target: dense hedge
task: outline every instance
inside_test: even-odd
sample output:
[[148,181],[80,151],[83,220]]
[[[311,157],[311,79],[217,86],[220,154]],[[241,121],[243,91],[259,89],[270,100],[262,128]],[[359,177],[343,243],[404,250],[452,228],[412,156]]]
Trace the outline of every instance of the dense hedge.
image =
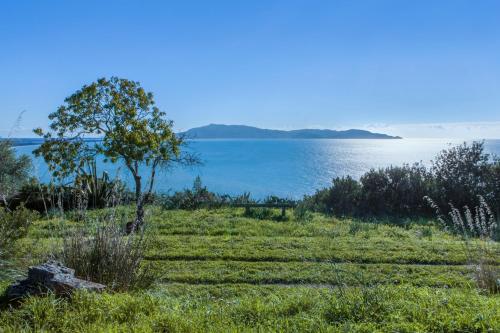
[[500,160],[484,152],[484,142],[474,142],[470,145],[466,143],[441,151],[432,163],[432,167],[428,168],[419,163],[413,165],[393,166],[368,171],[358,180],[349,177],[338,177],[333,180],[332,186],[318,191],[313,196],[306,196],[300,204],[303,209],[317,211],[338,216],[391,216],[396,217],[431,216],[434,212],[422,198],[429,195],[445,212],[450,202],[457,207],[469,206],[474,208],[478,203],[478,195],[483,196],[491,207],[498,217],[500,209]]

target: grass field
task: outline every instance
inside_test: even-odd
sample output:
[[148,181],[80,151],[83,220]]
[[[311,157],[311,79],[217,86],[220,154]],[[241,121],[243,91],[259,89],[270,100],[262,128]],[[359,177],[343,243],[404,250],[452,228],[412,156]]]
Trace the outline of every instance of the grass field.
[[[309,221],[296,221],[290,214],[287,221],[261,220],[245,217],[242,209],[184,211],[164,211],[154,207],[149,210],[149,231],[154,241],[147,253],[147,262],[155,271],[157,282],[151,289],[131,292],[96,294],[78,293],[70,300],[51,297],[29,299],[18,308],[3,310],[0,314],[0,332],[27,330],[61,331],[214,332],[228,331],[391,332],[500,332],[500,296],[483,294],[476,289],[471,270],[467,265],[462,240],[429,223],[401,221],[402,227],[381,223],[342,220],[316,215]],[[17,251],[26,259],[25,265],[43,260],[50,252],[55,251],[68,230],[79,227],[82,223],[56,219],[37,221],[27,238],[20,240]],[[117,212],[125,217],[133,212],[124,206]],[[106,212],[90,212],[89,221]],[[500,265],[500,247],[497,247],[498,260],[495,264]],[[2,281],[0,287],[4,289],[9,281]]]

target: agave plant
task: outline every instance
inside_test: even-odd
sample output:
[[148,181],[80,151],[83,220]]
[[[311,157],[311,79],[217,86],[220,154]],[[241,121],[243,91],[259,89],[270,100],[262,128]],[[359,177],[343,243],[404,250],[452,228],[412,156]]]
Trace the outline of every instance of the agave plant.
[[107,172],[103,171],[101,176],[99,177],[97,169],[97,164],[95,160],[87,161],[87,170],[81,169],[75,180],[75,195],[78,205],[91,208],[103,208],[109,206],[115,205],[125,191],[125,187],[121,181],[117,180],[111,180]]

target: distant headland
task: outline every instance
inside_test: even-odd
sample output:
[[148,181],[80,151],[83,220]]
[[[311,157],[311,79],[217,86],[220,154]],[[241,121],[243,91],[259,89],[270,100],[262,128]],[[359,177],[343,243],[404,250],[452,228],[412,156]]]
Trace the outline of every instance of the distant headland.
[[[190,129],[184,132],[178,133],[188,139],[401,139],[401,137],[378,133],[357,129],[352,129],[340,131],[324,129],[307,129],[291,130],[287,131],[283,130],[264,129],[243,125],[233,125],[211,124],[209,125]],[[15,146],[38,145],[44,142],[44,138],[12,138],[8,140]],[[100,141],[100,138],[89,138],[85,139],[87,142]],[[0,140],[6,140],[1,138]]]
[[307,129],[291,130],[287,131],[283,130],[264,129],[242,125],[233,125],[211,124],[209,125],[190,129],[184,132],[179,133],[190,139],[401,139],[401,137],[378,133],[374,133],[369,131],[357,129],[342,130],[342,131],[323,129]]

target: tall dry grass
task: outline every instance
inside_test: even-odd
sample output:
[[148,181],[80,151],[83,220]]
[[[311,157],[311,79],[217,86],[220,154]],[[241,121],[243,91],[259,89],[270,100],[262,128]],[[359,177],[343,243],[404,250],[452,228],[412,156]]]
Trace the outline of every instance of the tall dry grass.
[[68,237],[64,238],[62,250],[59,256],[62,262],[69,267],[75,269],[75,274],[79,277],[104,284],[111,290],[125,290],[148,287],[154,280],[152,273],[144,263],[145,252],[149,243],[149,236],[142,230],[130,235],[125,235],[123,227],[115,223],[100,225],[92,232],[82,228],[75,231]]
[[450,202],[450,210],[447,216],[443,215],[438,205],[429,197],[424,198],[435,211],[439,221],[445,226],[452,229],[463,237],[465,246],[465,252],[468,262],[473,268],[476,283],[479,288],[490,293],[500,293],[500,270],[497,264],[497,254],[498,244],[494,239],[498,228],[498,224],[488,204],[482,196],[478,196],[480,204],[472,209],[465,205],[462,212]]
[[[153,238],[153,233],[147,233],[145,226],[128,235],[126,231],[127,216],[118,213],[118,205],[123,202],[123,188],[112,184],[121,184],[118,179],[111,181],[103,179],[101,187],[107,187],[104,195],[99,196],[100,206],[107,207],[104,211],[97,214],[88,214],[88,204],[89,192],[84,187],[80,195],[76,196],[76,209],[69,212],[63,212],[63,205],[59,205],[62,220],[71,216],[80,223],[80,227],[63,232],[67,235],[63,240],[61,249],[55,250],[53,256],[60,260],[68,267],[75,269],[75,275],[84,279],[104,284],[111,290],[121,291],[140,288],[146,288],[154,282],[155,278],[153,272],[144,261],[146,251]],[[93,184],[97,187],[97,179]],[[94,169],[93,174],[98,174]]]

